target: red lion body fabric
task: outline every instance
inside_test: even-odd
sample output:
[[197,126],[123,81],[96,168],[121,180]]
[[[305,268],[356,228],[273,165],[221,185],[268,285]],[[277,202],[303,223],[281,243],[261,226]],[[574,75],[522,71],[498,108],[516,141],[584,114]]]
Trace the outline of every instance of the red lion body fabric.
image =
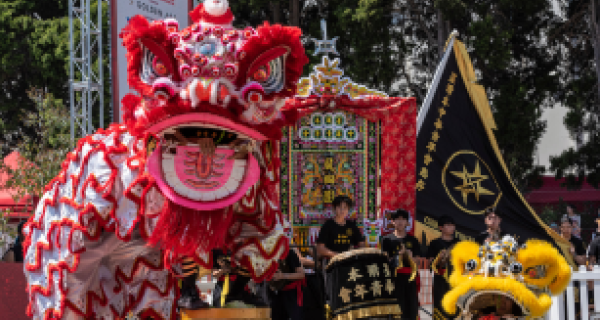
[[228,8],[200,7],[192,12],[193,25],[180,31],[177,21],[171,19],[150,22],[140,16],[133,17],[120,35],[128,52],[128,84],[138,93],[126,95],[121,104],[125,122],[81,139],[63,163],[61,173],[49,183],[36,211],[25,227],[25,266],[29,295],[28,314],[35,318],[84,318],[113,319],[130,313],[162,319],[176,318],[175,304],[178,294],[174,273],[185,257],[191,257],[199,264],[209,269],[212,265],[211,249],[222,248],[231,250],[234,263],[245,267],[256,282],[270,278],[277,268],[277,261],[286,255],[289,241],[283,231],[287,225],[279,208],[279,150],[275,140],[281,138],[281,127],[294,123],[299,115],[295,110],[281,110],[287,98],[296,95],[296,83],[308,60],[300,43],[300,29],[266,24],[257,28],[236,29],[231,26],[233,16]]

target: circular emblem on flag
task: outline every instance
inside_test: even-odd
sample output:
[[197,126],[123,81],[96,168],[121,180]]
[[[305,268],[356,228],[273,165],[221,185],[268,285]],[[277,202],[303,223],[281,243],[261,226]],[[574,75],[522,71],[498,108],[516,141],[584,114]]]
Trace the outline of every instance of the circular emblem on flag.
[[462,150],[455,153],[448,159],[442,171],[442,184],[448,196],[457,207],[468,214],[483,214],[487,208],[497,206],[501,198],[502,193],[496,179],[487,163],[475,152],[466,150]]

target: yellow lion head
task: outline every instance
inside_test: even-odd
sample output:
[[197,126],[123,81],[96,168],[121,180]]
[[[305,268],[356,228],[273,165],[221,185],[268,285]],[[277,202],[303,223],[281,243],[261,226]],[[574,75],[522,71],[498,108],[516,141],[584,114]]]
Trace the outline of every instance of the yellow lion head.
[[522,247],[510,236],[506,236],[498,242],[489,242],[482,246],[470,241],[459,242],[451,252],[451,263],[454,268],[449,280],[452,289],[443,297],[442,304],[448,313],[455,314],[459,306],[462,315],[478,315],[484,310],[497,304],[500,298],[509,298],[521,310],[514,310],[513,314],[528,317],[541,317],[547,312],[551,305],[551,296],[562,292],[570,281],[571,270],[567,262],[552,245],[544,241],[534,240],[527,241]]

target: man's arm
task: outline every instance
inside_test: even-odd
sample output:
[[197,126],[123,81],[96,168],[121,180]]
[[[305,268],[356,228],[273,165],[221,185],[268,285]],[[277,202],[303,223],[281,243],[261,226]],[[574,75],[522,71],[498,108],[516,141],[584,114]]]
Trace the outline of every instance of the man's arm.
[[573,248],[571,252],[575,261],[578,265],[585,265],[586,259],[586,255],[585,257],[586,252],[583,246],[583,242],[579,239],[572,248]]
[[332,258],[333,257],[338,254],[339,253],[337,253],[326,248],[324,243],[317,243],[317,255],[320,257]]
[[305,278],[305,273],[303,267],[297,267],[294,273],[283,273],[280,271],[274,274],[272,280],[278,280],[282,279],[289,280],[301,280]]
[[417,269],[419,266],[420,258],[422,257],[413,255],[412,251],[408,250],[409,256],[409,258],[417,265]]
[[366,240],[360,229],[357,225],[354,225],[353,228],[353,237],[352,241],[355,245],[358,248],[362,248],[366,247]]
[[597,264],[597,260],[598,256],[597,254],[598,246],[598,239],[596,239],[591,241],[590,246],[589,244],[587,252],[588,260],[588,264],[590,267]]
[[297,254],[300,261],[303,267],[314,268],[315,266],[315,262],[312,260],[302,256],[298,249],[299,248],[293,248],[294,252]]
[[586,261],[586,257],[583,255],[575,255],[574,258],[575,262],[579,265],[585,265]]

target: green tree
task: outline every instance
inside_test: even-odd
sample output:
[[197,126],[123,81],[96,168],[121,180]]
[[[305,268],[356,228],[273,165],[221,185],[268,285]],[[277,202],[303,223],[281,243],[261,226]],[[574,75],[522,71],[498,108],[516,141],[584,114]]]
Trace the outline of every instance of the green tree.
[[559,76],[557,72],[560,64],[557,44],[547,42],[548,33],[555,27],[558,18],[552,10],[551,0],[508,0],[495,2],[468,0],[438,0],[438,4],[443,14],[459,32],[469,51],[475,67],[481,75],[480,82],[486,89],[498,128],[495,134],[513,180],[521,190],[540,185],[541,181],[538,177],[545,169],[534,164],[534,152],[547,125],[540,119],[543,108],[552,107],[556,102],[555,92],[559,89]]
[[566,178],[566,184],[568,188],[579,189],[585,180],[596,188],[600,186],[600,103],[598,94],[599,86],[597,69],[600,62],[598,58],[600,41],[598,37],[598,23],[600,19],[594,15],[599,15],[600,8],[593,6],[594,2],[587,0],[576,0],[568,2],[561,10],[566,18],[553,32],[551,37],[562,44],[563,67],[561,68],[562,88],[560,92],[564,104],[569,110],[563,121],[571,136],[576,142],[576,147],[567,149],[560,154],[551,158],[551,170],[555,172],[557,178]]
[[34,136],[37,132],[24,124],[21,117],[22,113],[36,110],[35,103],[28,97],[27,90],[32,87],[45,88],[49,92],[53,92],[57,98],[65,100],[68,96],[68,83],[67,66],[69,54],[67,4],[67,0],[28,1],[23,0],[0,0],[0,32],[2,39],[0,47],[0,139],[3,153],[7,152],[9,148],[14,147],[23,136]]
[[[35,102],[30,99],[27,92],[31,87],[42,88],[56,99],[68,102],[60,105],[68,109],[69,95],[69,41],[68,0],[29,1],[25,0],[0,0],[0,33],[3,37],[0,43],[0,100],[0,154],[7,154],[9,150],[15,148],[24,137],[34,139],[39,132],[25,123],[23,114],[36,110]],[[109,70],[109,47],[105,45],[102,49],[104,54],[103,59],[105,81],[104,85],[105,103],[104,110],[106,120],[110,113],[110,89],[108,80]],[[109,30],[107,2],[103,2],[103,29],[104,43],[107,43]],[[95,16],[97,9],[97,2],[92,2],[90,15]],[[99,121],[96,111],[94,121],[97,128]],[[79,31],[75,22],[75,37],[79,37]]]
[[[314,48],[311,38],[322,39],[320,20],[326,18],[328,38],[338,37],[337,44],[337,49],[345,75],[357,82],[393,95],[399,95],[401,89],[393,85],[397,80],[403,66],[405,47],[404,36],[399,28],[392,28],[392,13],[394,9],[394,1],[368,0],[326,0],[314,1],[298,0],[299,16],[299,26],[303,32],[303,40],[310,62],[305,68],[305,75],[312,71],[313,66],[321,62],[321,56],[313,56]],[[231,7],[236,19],[233,24],[239,27],[260,25],[265,21],[287,25],[293,24],[290,9],[294,1],[284,0],[244,0],[231,2]]]
[[17,193],[15,201],[26,195],[42,196],[44,188],[61,170],[61,165],[67,154],[71,149],[70,140],[70,128],[69,115],[61,100],[55,98],[50,94],[46,94],[41,90],[28,90],[28,95],[34,103],[35,110],[25,112],[21,120],[28,128],[34,128],[39,134],[32,136],[24,136],[17,145],[16,149],[23,158],[22,165],[17,168],[11,168],[0,163],[0,169],[8,174],[12,178],[0,185],[0,189],[15,189]]

